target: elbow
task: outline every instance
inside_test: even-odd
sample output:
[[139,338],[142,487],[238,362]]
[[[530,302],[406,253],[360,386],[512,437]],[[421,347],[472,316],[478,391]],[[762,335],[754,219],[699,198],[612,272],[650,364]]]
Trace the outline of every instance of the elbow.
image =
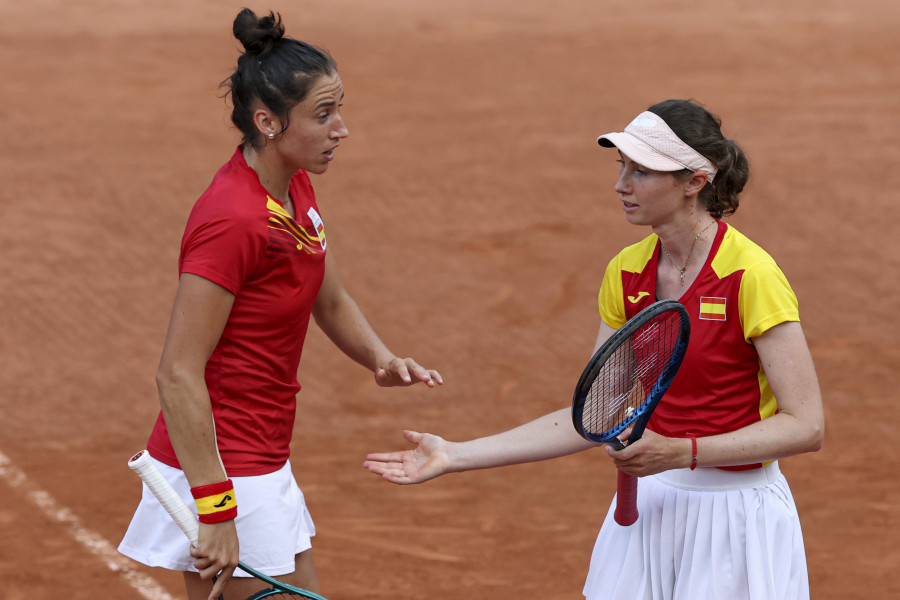
[[824,443],[825,433],[824,421],[819,421],[816,424],[809,428],[806,436],[804,445],[807,452],[816,452],[822,449]]
[[171,390],[175,387],[175,379],[171,369],[164,369],[161,365],[156,372],[155,378],[160,406],[165,413],[166,407],[165,400],[172,396]]
[[177,390],[182,389],[189,386],[190,377],[187,371],[171,364],[161,364],[156,373],[155,379],[161,406],[165,411],[167,398],[173,398],[178,396]]
[[824,426],[819,429],[817,434],[815,438],[813,450],[811,450],[815,452],[821,450],[824,444],[824,439],[825,435]]
[[164,391],[168,390],[175,385],[176,377],[174,371],[171,367],[165,367],[160,365],[155,375],[155,381],[158,392],[162,395]]

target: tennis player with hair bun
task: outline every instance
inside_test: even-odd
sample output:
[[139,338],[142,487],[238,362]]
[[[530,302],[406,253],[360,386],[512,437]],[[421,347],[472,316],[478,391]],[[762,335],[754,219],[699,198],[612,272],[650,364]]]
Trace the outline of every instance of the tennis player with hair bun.
[[190,600],[216,599],[228,583],[225,598],[244,598],[265,585],[257,579],[232,576],[239,560],[263,573],[314,592],[320,590],[310,548],[314,525],[292,472],[289,457],[299,383],[297,373],[310,316],[347,356],[371,370],[380,386],[441,385],[441,374],[393,354],[381,341],[342,284],[308,174],[324,174],[348,131],[340,111],[344,91],[334,60],[322,50],[286,36],[280,18],[272,13],[261,18],[244,8],[234,20],[233,33],[246,49],[225,86],[233,105],[232,119],[244,140],[193,207],[183,236],[179,261],[180,279],[157,375],[161,412],[146,446],[161,471],[188,504],[196,503],[201,523],[198,544],[194,549],[145,486],[143,497],[118,550],[140,562],[183,572]]
[[[603,446],[616,468],[640,478],[637,522],[624,528],[613,520],[614,500],[595,544],[583,595],[590,600],[809,599],[807,567],[799,517],[788,485],[777,460],[820,449],[824,435],[824,414],[816,373],[800,322],[797,298],[775,261],[757,245],[721,219],[735,212],[749,175],[748,163],[739,145],[723,136],[719,120],[694,101],[667,100],[642,111],[623,131],[599,136],[599,145],[617,150],[620,167],[615,189],[627,222],[652,229],[650,236],[620,252],[608,265],[599,293],[600,325],[596,349],[624,323],[655,300],[676,299],[686,307],[691,319],[691,337],[683,364],[652,417],[643,438],[619,451]],[[446,473],[550,459],[595,447],[575,432],[568,407],[496,435],[455,444],[432,434],[405,431],[404,436],[416,449],[369,455],[363,466],[395,484],[420,483]]]

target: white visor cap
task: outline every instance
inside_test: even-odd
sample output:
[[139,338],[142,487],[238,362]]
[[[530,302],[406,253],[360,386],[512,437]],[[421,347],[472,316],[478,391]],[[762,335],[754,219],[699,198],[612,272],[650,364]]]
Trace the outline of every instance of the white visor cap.
[[639,115],[621,132],[609,133],[598,137],[598,143],[604,147],[616,147],[628,158],[649,169],[663,172],[685,170],[706,172],[710,183],[717,173],[717,167],[710,161],[680,139],[662,118],[652,112],[646,111]]

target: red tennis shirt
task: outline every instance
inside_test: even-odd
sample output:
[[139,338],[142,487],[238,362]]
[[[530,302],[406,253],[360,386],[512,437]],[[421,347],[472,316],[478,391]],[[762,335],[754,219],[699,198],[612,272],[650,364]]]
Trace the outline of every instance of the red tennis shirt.
[[[690,314],[691,336],[686,355],[678,373],[651,418],[647,428],[667,437],[707,436],[733,431],[771,416],[777,412],[778,407],[751,339],[782,322],[799,321],[798,301],[785,276],[769,254],[731,226],[719,222],[716,236],[706,262],[697,278],[679,300]],[[600,313],[604,322],[617,329],[638,312],[655,301],[658,259],[660,254],[659,238],[653,233],[642,241],[625,249],[608,264],[599,296]],[[755,468],[757,464],[727,468],[733,470]]]
[[[326,242],[324,227],[307,172],[298,171],[289,185],[297,219],[291,218],[280,202],[272,198],[261,184],[255,171],[246,164],[240,146],[193,207],[183,235],[178,272],[195,274],[221,286],[236,297],[221,338],[206,366],[205,378],[210,397],[219,451],[229,476],[261,475],[281,468],[289,457],[299,383],[297,373],[312,308],[324,277]],[[161,412],[148,442],[148,451],[158,460],[179,468]]]

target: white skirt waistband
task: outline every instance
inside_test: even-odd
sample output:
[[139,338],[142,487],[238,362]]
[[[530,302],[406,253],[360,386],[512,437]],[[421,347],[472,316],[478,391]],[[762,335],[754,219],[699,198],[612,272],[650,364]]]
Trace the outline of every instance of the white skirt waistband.
[[708,490],[717,491],[753,488],[769,484],[780,477],[781,473],[777,460],[761,468],[741,471],[733,471],[716,468],[679,469],[666,471],[652,476],[661,482],[674,487],[691,490]]

